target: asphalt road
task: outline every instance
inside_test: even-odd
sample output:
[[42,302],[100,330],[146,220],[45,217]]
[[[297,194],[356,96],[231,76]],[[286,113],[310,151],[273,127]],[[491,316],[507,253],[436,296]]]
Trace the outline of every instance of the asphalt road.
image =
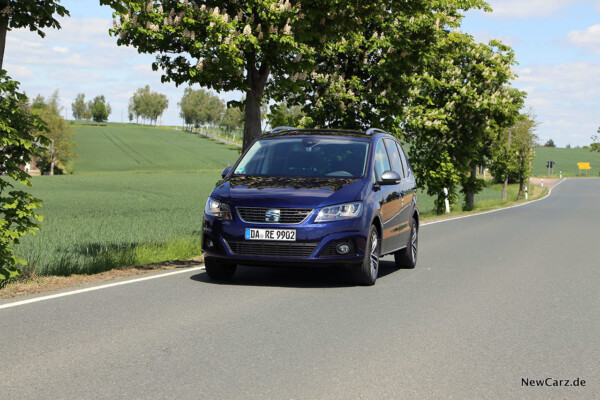
[[[0,399],[72,398],[317,399],[448,399],[597,398],[600,391],[600,179],[570,179],[556,187],[548,199],[517,208],[422,227],[419,260],[415,270],[396,270],[388,260],[375,287],[349,287],[346,275],[336,270],[242,268],[233,285],[212,284],[202,270],[13,307],[0,310]],[[586,387],[525,387],[522,379],[586,380]]]

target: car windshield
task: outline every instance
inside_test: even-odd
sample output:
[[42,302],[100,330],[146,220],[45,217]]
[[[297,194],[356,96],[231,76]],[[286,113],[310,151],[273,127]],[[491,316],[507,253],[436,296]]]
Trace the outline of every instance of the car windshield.
[[365,173],[369,142],[347,138],[299,137],[278,137],[259,140],[253,145],[240,162],[234,172],[235,175],[328,178],[361,178]]

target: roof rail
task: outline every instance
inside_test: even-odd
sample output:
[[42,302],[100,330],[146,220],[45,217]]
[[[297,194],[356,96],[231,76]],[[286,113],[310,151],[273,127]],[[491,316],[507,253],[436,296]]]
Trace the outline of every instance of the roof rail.
[[377,128],[370,128],[366,131],[366,135],[370,135],[380,133],[387,133],[387,132],[381,129]]
[[287,126],[280,126],[271,130],[269,133],[277,133],[283,131],[290,130],[294,130],[298,128],[295,128]]

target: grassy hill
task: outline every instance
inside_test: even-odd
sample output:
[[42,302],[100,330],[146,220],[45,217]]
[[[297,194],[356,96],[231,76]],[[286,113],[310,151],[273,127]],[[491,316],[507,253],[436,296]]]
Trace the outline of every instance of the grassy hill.
[[221,171],[227,164],[227,160],[235,161],[238,156],[238,151],[230,146],[217,142],[201,139],[195,135],[169,129],[133,125],[117,124],[108,124],[107,126],[77,125],[75,139],[78,144],[79,159],[75,162],[73,170],[74,174],[115,173],[210,172]]
[[[592,169],[587,171],[588,176],[598,176],[600,172],[600,152],[592,152],[587,149],[571,149],[561,148],[539,147],[535,149],[536,154],[536,158],[533,164],[533,172],[534,176],[543,176],[548,175],[548,171],[546,165],[548,161],[555,161],[554,171],[554,175],[558,176],[561,170],[564,176],[578,176],[580,172],[576,163],[583,162],[589,162]],[[582,171],[582,174],[585,175],[586,171]]]

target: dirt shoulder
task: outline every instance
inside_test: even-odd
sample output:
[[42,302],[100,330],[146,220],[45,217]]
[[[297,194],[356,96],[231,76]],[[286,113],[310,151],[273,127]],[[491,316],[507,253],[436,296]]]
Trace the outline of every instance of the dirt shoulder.
[[36,276],[31,278],[26,281],[12,283],[0,290],[0,299],[7,299],[27,295],[38,294],[68,288],[93,284],[145,274],[153,272],[172,270],[178,268],[192,267],[199,264],[203,261],[201,257],[196,257],[189,260],[170,261],[146,265],[112,270],[92,275],[72,275],[67,277],[61,276]]
[[550,188],[554,186],[559,182],[562,180],[558,178],[538,178],[532,177],[531,179],[530,177],[531,183],[532,185],[541,186],[543,181],[543,186],[546,187]]

